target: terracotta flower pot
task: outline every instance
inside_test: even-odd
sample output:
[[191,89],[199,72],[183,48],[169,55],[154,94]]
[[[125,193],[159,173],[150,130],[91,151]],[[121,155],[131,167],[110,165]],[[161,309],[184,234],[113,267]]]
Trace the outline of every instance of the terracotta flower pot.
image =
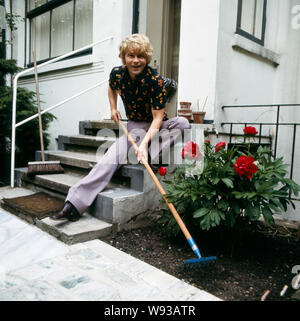
[[192,110],[190,109],[179,109],[178,112],[180,114],[192,114]]
[[183,109],[190,109],[190,108],[192,104],[191,102],[180,102],[180,108]]
[[187,119],[189,122],[191,120],[192,114],[193,113],[178,113],[179,118],[180,117],[183,117]]
[[203,120],[205,116],[206,112],[202,112],[198,111],[199,112],[193,112],[193,115],[194,123],[198,123],[202,124],[203,122]]

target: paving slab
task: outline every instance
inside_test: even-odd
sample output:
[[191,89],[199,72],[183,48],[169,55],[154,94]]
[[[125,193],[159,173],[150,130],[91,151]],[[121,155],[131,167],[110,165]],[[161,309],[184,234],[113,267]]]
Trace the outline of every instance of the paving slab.
[[2,209],[0,209],[0,272],[5,273],[10,272],[35,263],[39,261],[59,255],[67,253],[69,249],[68,246],[42,231],[35,226],[31,225]]
[[67,244],[73,244],[99,238],[106,236],[111,233],[112,225],[106,222],[100,220],[92,216],[87,213],[84,213],[79,221],[75,222],[63,221],[56,221],[52,220],[48,217],[41,220],[36,219],[36,226],[54,236],[60,240]]
[[[72,245],[68,245],[61,242],[57,239],[2,209],[0,211],[0,301],[129,301],[219,301],[220,299],[164,272],[117,249],[98,239]],[[10,196],[7,189],[2,190],[2,195],[0,190],[0,198]],[[17,194],[23,195],[24,191],[15,188],[14,198]]]

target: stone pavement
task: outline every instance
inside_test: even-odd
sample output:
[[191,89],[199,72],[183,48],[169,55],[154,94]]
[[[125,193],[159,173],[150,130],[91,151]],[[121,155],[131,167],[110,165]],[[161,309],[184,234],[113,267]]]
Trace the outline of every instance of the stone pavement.
[[190,285],[103,242],[99,239],[73,245],[68,245],[57,240],[57,239],[0,208],[0,301],[133,301],[217,301],[221,299]]

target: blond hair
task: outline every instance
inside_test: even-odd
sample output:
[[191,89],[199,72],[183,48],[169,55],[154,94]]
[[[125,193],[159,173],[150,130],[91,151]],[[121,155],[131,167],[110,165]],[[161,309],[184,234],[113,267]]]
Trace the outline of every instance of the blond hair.
[[120,46],[119,49],[119,56],[122,60],[123,64],[125,64],[125,55],[128,50],[132,51],[136,53],[140,54],[146,58],[146,61],[148,65],[151,61],[153,53],[153,48],[151,43],[148,37],[142,34],[137,34],[137,33],[130,36],[129,36],[122,41]]

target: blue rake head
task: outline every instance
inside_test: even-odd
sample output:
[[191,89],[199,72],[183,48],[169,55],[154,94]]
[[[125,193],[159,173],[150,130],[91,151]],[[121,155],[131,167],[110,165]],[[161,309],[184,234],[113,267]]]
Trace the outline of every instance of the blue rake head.
[[195,259],[190,259],[185,261],[184,263],[184,267],[188,268],[199,267],[205,265],[210,265],[216,263],[216,256],[212,256],[210,257],[202,257]]
[[190,259],[184,262],[184,266],[189,268],[190,267],[196,267],[202,265],[208,265],[216,262],[216,256],[206,257],[202,257],[199,249],[192,237],[191,237],[187,240],[193,251],[196,255],[199,258],[194,259]]

